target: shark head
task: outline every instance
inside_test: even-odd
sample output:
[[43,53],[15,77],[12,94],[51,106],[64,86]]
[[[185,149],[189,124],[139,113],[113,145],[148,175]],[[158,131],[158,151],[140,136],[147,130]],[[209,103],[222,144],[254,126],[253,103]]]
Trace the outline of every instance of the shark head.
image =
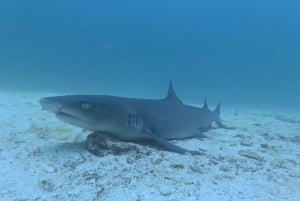
[[67,96],[63,96],[45,97],[40,99],[40,103],[43,109],[54,113],[58,119],[75,126],[86,129],[92,131],[96,131],[111,132],[112,130],[124,125],[126,122],[128,107],[121,101],[109,96],[90,96],[72,95]]

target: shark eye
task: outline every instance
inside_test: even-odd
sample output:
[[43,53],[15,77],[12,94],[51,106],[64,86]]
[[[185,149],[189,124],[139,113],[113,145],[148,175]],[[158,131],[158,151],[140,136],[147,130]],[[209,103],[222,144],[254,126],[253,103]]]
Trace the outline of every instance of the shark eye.
[[91,108],[91,104],[87,103],[82,103],[81,106],[83,109],[90,109]]

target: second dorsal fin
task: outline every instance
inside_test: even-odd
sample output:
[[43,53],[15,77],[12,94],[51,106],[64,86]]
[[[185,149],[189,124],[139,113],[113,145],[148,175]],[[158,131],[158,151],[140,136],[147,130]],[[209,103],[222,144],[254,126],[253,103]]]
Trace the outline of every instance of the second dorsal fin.
[[168,93],[165,99],[168,100],[176,101],[177,102],[182,103],[182,102],[177,96],[174,90],[173,85],[171,80],[170,79]]

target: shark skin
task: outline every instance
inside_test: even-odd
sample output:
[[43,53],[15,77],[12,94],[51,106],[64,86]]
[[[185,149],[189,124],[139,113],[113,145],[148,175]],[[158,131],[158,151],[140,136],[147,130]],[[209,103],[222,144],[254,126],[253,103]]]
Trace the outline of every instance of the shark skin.
[[176,95],[170,80],[168,93],[166,97],[162,99],[142,99],[130,98],[102,95],[74,95],[45,97],[40,99],[40,103],[43,109],[54,113],[57,118],[71,125],[95,132],[100,132],[123,141],[128,141],[135,142],[147,140],[153,141],[166,150],[182,154],[188,154],[197,155],[201,153],[197,151],[192,151],[178,146],[167,141],[172,140],[199,137],[203,136],[203,132],[212,128],[212,123],[215,122],[219,128],[228,128],[220,122],[220,102],[214,111],[209,110],[206,99],[202,108],[192,106],[183,104],[181,100]]

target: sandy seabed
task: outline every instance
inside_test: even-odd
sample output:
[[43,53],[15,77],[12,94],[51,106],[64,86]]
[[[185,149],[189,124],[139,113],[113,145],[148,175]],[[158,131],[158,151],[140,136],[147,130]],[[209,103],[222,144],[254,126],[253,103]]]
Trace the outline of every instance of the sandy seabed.
[[223,108],[221,116],[225,124],[236,127],[236,130],[215,129],[205,132],[207,138],[172,141],[176,144],[191,150],[199,150],[203,153],[197,156],[183,155],[165,151],[152,146],[113,141],[117,146],[130,146],[136,149],[115,153],[108,150],[100,157],[92,154],[86,150],[85,143],[88,132],[66,124],[56,119],[54,115],[41,109],[38,102],[40,97],[54,95],[49,93],[0,92],[0,200],[11,201],[72,200],[131,201],[164,200],[181,201],[198,200],[223,201],[236,200],[240,201],[249,200],[277,200],[300,201],[300,112],[280,111],[260,111],[240,109]]

